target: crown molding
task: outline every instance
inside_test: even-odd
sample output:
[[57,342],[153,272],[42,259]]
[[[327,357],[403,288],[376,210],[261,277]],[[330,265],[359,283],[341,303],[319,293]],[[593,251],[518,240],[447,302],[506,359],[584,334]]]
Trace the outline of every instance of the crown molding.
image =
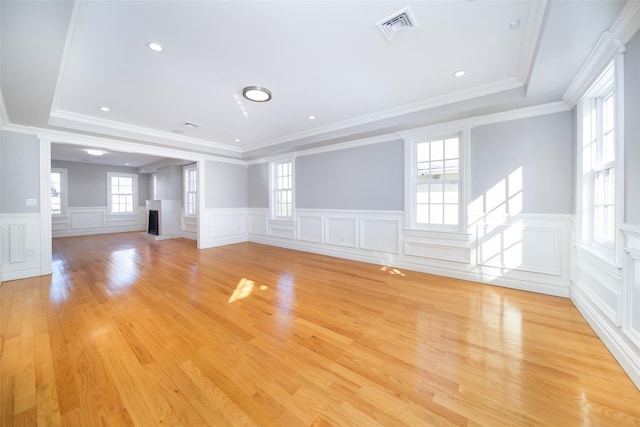
[[390,133],[373,137],[365,138],[319,147],[310,148],[272,156],[263,157],[247,161],[247,165],[252,165],[270,162],[293,157],[295,158],[300,157],[325,153],[335,151],[339,151],[347,149],[382,143],[396,141],[400,140],[398,133]]
[[215,149],[239,154],[243,151],[238,147],[190,137],[177,135],[167,132],[159,131],[152,129],[94,117],[61,110],[51,112],[49,120],[49,125],[74,129],[132,139],[153,143],[157,143],[160,140],[175,144],[185,143],[202,147],[209,151]]
[[599,75],[613,59],[619,53],[624,52],[624,44],[608,30],[602,34],[600,39],[585,61],[572,82],[564,93],[562,99],[569,107],[573,107],[589,88]]
[[447,122],[387,134],[319,147],[296,151],[291,153],[275,156],[267,156],[247,161],[247,165],[261,164],[292,155],[296,157],[311,155],[393,141],[400,139],[412,139],[429,135],[442,135],[448,133],[458,132],[462,129],[468,129],[479,126],[557,113],[569,111],[571,109],[564,103],[560,101],[551,103],[522,108],[508,111]]
[[243,152],[253,151],[267,148],[271,146],[324,134],[388,119],[400,116],[459,102],[464,101],[518,88],[524,86],[522,82],[514,77],[501,80],[469,89],[459,91],[390,109],[321,127],[315,128],[308,131],[292,134],[282,137],[272,139],[262,144],[244,148]]
[[619,14],[611,28],[610,32],[616,36],[622,43],[626,45],[640,28],[640,2],[636,0],[628,0]]
[[395,132],[403,139],[409,139],[422,138],[431,135],[441,135],[475,127],[545,115],[569,111],[570,109],[563,101],[543,104],[491,114],[473,117],[411,129],[410,130]]
[[296,151],[296,157],[319,154],[334,151],[360,147],[370,145],[394,141],[399,141],[400,139],[397,134],[391,133],[378,136],[360,139],[327,146],[317,147],[304,150]]
[[31,135],[37,138],[49,141],[53,143],[77,145],[89,148],[95,148],[128,153],[126,152],[145,154],[162,157],[182,159],[194,162],[201,160],[207,160],[244,165],[248,165],[246,161],[234,158],[229,158],[177,148],[164,147],[156,145],[152,145],[142,142],[135,142],[81,134],[77,134],[69,132],[14,124],[2,127],[2,131],[8,131],[18,133]]
[[594,47],[572,82],[561,99],[571,107],[575,106],[578,101],[588,89],[602,71],[613,59],[616,55],[625,51],[625,46],[640,28],[640,1],[629,0],[625,4],[616,19],[610,30],[604,32],[598,42]]
[[528,7],[527,16],[523,31],[520,45],[518,61],[515,74],[517,79],[526,84],[529,80],[540,38],[547,8],[547,0],[541,0],[537,1],[529,1]]

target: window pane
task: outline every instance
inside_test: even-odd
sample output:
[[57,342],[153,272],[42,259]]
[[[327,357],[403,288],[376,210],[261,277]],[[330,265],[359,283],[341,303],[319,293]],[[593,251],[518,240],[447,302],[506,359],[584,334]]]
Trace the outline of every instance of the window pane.
[[443,205],[439,204],[433,205],[435,204],[431,204],[429,208],[430,218],[430,223],[433,224],[444,224],[443,209]]
[[444,186],[444,202],[447,203],[458,203],[459,199],[458,189],[460,184],[456,183],[446,183]]
[[615,160],[615,133],[613,130],[608,133],[603,135],[602,142],[602,163],[605,164],[609,163]]
[[418,184],[417,195],[416,193],[417,198],[416,199],[417,203],[428,203],[429,201],[429,185],[427,184]]
[[431,163],[431,176],[430,176],[432,180],[437,180],[444,179],[443,174],[444,176],[444,162],[442,161],[434,161],[432,162]]
[[458,223],[459,210],[457,204],[448,204],[444,206],[444,223],[450,225],[457,225]]
[[433,141],[430,143],[431,147],[431,160],[440,160],[444,159],[444,141],[442,140],[436,140],[438,141]]
[[430,160],[429,149],[429,144],[430,143],[426,142],[425,143],[421,143],[417,144],[417,161],[420,162],[426,162]]
[[459,170],[460,164],[459,137],[455,137],[444,140],[437,140],[416,144],[417,151],[416,176],[417,183],[416,188],[416,223],[441,225],[446,224],[457,225],[459,214],[459,195],[460,175]]
[[615,242],[615,206],[607,206],[605,211],[606,221],[606,227],[607,231],[605,237],[606,240],[610,242]]
[[430,223],[429,222],[428,210],[429,206],[426,204],[418,204],[417,207],[417,217],[416,219],[417,223],[426,224]]
[[443,192],[443,185],[441,184],[432,184],[430,190],[430,199],[429,201],[431,204],[438,203],[438,204],[443,203],[444,199]]
[[452,138],[445,140],[445,158],[448,159],[456,159],[460,156],[458,155],[459,151],[459,139],[457,138]]

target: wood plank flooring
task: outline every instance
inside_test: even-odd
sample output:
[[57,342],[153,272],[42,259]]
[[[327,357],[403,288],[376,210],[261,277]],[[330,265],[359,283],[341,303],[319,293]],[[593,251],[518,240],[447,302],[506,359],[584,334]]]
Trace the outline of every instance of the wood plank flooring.
[[55,426],[254,426],[450,426],[640,426],[640,394],[569,300],[248,243],[198,251],[193,241],[181,239],[154,241],[138,232],[112,235],[54,239],[53,275],[3,283],[0,289],[0,425],[4,427],[28,425]]

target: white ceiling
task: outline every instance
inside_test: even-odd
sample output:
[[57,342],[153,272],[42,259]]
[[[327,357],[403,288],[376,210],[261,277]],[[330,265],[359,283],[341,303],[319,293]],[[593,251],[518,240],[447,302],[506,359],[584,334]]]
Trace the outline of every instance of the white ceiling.
[[[624,1],[492,1],[94,1],[74,2],[64,1],[2,1],[1,89],[10,123],[36,127],[64,129],[215,154],[247,158],[261,154],[400,130],[433,122],[559,101],[602,33],[611,27]],[[408,5],[420,27],[394,41],[386,41],[374,24]],[[266,103],[253,103],[242,98],[242,87],[257,84],[271,89],[274,98]],[[146,47],[151,40],[163,44],[165,51],[157,54]],[[202,124],[197,130],[182,126],[185,120]],[[455,78],[454,71],[467,70],[465,77]],[[510,29],[513,20],[520,20],[520,28]],[[100,106],[109,106],[110,112],[101,111]]]

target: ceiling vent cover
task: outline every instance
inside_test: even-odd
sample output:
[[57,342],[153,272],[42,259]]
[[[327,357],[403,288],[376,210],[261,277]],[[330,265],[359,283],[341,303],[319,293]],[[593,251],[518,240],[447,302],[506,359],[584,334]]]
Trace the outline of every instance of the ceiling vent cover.
[[418,24],[409,7],[405,7],[405,8],[386,18],[377,23],[376,25],[380,30],[386,39],[390,41],[398,38],[418,28]]
[[187,121],[182,124],[182,125],[189,128],[196,129],[200,127],[201,125],[197,123],[189,121]]

